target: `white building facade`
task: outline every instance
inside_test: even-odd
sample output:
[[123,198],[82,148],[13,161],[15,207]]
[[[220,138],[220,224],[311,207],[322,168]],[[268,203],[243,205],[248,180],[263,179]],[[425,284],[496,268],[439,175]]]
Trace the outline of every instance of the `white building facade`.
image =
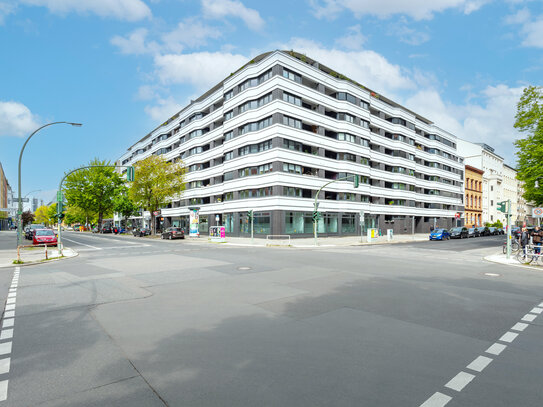
[[[393,229],[395,233],[429,232],[431,226],[450,227],[456,224],[454,215],[463,211],[463,162],[456,148],[457,139],[421,116],[304,56],[293,52],[275,51],[257,57],[130,147],[118,162],[123,165],[131,165],[153,154],[162,155],[170,162],[181,160],[187,167],[187,189],[161,210],[162,228],[172,225],[187,227],[190,208],[199,208],[200,233],[217,224],[225,225],[229,235],[242,236],[250,234],[247,210],[255,210],[254,229],[257,236],[288,234],[294,237],[310,235],[313,231],[312,212],[317,191],[326,183],[336,180],[321,191],[317,197],[322,218],[318,222],[319,233],[329,235],[357,235],[365,228]],[[351,179],[354,174],[360,177],[360,186],[355,188]]]

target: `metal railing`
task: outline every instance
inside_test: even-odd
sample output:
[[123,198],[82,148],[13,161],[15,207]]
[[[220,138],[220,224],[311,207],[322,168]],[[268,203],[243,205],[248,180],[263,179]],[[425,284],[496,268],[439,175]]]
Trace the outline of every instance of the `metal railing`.
[[48,255],[47,248],[49,247],[56,246],[58,245],[48,244],[35,244],[30,245],[21,245],[17,246],[17,262],[19,263],[21,262],[20,251],[21,248],[29,248],[44,247],[45,260],[48,260]]

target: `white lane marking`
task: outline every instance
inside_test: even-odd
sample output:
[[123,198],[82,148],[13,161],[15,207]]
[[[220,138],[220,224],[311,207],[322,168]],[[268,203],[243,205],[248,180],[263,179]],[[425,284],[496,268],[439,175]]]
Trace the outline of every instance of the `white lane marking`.
[[530,312],[536,314],[541,314],[543,312],[543,308],[538,307],[534,307]]
[[14,318],[8,318],[3,320],[2,328],[11,327],[15,326],[14,325]]
[[11,339],[13,336],[13,329],[3,329],[0,334],[0,340]]
[[512,332],[508,332],[504,334],[499,340],[503,342],[507,342],[510,343],[520,334]]
[[503,350],[506,349],[507,345],[504,345],[499,343],[495,343],[489,347],[486,351],[486,353],[489,353],[495,355],[500,355]]
[[119,242],[129,244],[137,244],[140,242],[134,242],[126,240],[113,238],[105,237],[103,237],[99,235],[85,235],[84,237],[88,238],[92,240],[93,239],[98,240],[102,242],[106,241],[109,242]]
[[5,311],[4,314],[4,318],[13,318],[15,313],[14,311]]
[[0,355],[8,354],[11,353],[12,347],[12,342],[10,341],[11,342],[0,343]]
[[542,307],[543,307],[543,302],[542,302],[537,306]]
[[6,300],[6,304],[15,304],[16,302],[16,298],[9,298]]
[[525,330],[525,328],[529,326],[529,324],[518,322],[520,323],[517,323],[510,329],[514,330],[519,331],[521,332]]
[[80,245],[89,247],[95,250],[102,250],[102,248],[101,248],[94,246],[79,242],[75,241],[76,240],[69,239],[65,237],[63,237],[63,239],[77,244]]
[[6,304],[5,310],[14,310],[15,308],[15,304],[8,304],[7,306]]
[[493,360],[493,359],[483,356],[478,356],[475,360],[468,365],[467,368],[472,370],[475,371],[480,372],[486,368]]
[[5,374],[9,372],[10,368],[10,358],[3,358],[5,359],[0,359],[0,374]]
[[442,407],[446,405],[452,398],[453,397],[451,397],[439,392],[436,392],[427,400],[419,407]]
[[8,384],[8,380],[3,380],[5,381],[0,381],[0,401],[5,401],[7,398]]
[[16,292],[10,292],[12,293],[8,293],[8,298],[16,297]]
[[530,322],[534,321],[537,316],[537,315],[530,314],[526,314],[521,320],[523,321]]
[[475,378],[475,375],[470,374],[462,371],[462,372],[458,373],[455,377],[448,382],[445,386],[446,387],[459,392],[468,384]]

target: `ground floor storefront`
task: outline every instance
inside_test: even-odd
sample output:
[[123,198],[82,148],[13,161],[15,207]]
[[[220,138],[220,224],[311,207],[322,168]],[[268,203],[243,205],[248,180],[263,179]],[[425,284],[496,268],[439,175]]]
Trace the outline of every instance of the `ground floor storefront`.
[[[434,228],[449,228],[462,225],[461,221],[454,218],[373,214],[354,212],[323,212],[317,223],[317,231],[320,236],[349,236],[366,234],[368,229],[376,229],[375,234],[386,235],[388,229],[392,230],[394,234],[428,233]],[[254,236],[264,238],[268,235],[289,235],[293,238],[300,237],[310,237],[313,233],[313,223],[312,212],[274,210],[270,211],[254,211],[253,226]],[[198,213],[198,231],[201,236],[208,236],[210,226],[225,226],[227,236],[243,237],[251,235],[251,223],[247,212],[233,212],[229,213]],[[190,215],[184,216],[161,216],[156,219],[158,231],[171,226],[184,228],[187,235],[189,234],[190,224]]]

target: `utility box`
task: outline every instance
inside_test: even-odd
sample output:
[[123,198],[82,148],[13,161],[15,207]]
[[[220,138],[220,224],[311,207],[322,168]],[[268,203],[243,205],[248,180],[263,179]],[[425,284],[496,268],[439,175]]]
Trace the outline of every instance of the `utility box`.
[[387,241],[391,241],[393,238],[393,229],[387,229]]

